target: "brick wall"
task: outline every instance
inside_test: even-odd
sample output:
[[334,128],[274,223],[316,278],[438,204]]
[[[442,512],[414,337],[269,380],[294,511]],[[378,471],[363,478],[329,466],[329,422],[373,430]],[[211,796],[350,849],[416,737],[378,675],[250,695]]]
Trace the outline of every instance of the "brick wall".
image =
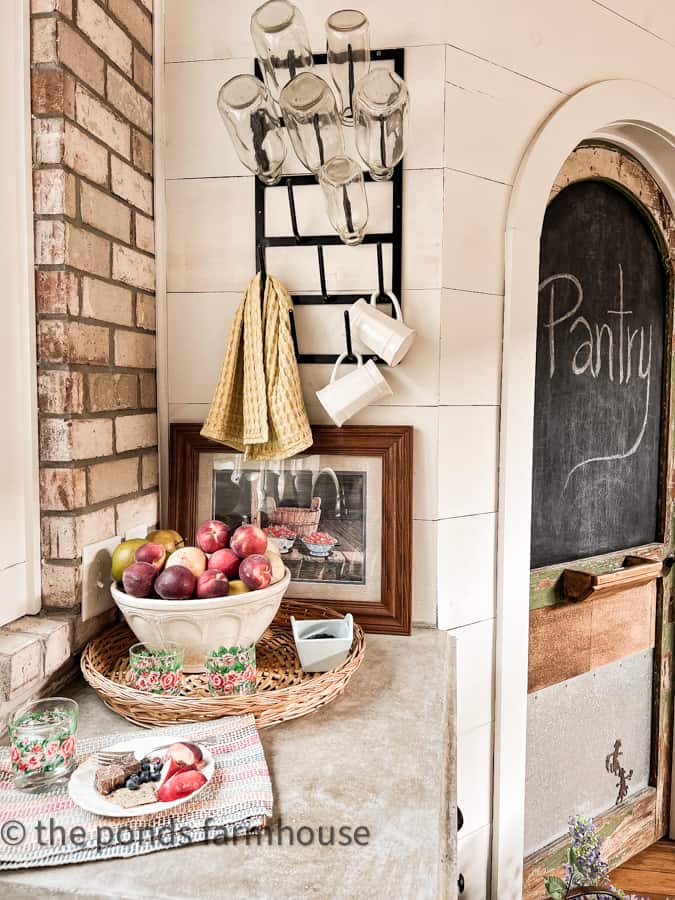
[[43,575],[43,606],[75,608],[80,604],[81,546],[157,519],[157,442],[154,379],[155,357],[155,325],[152,160],[152,25],[150,0],[32,0],[32,87],[36,284],[38,341]]
[[[157,520],[157,435],[155,375],[155,320],[152,156],[152,0],[31,0],[31,64],[35,238],[43,616],[22,619],[0,633],[0,705],[50,674],[102,621],[81,623],[77,616],[81,601],[81,559],[83,546]],[[34,662],[38,647],[41,663]]]

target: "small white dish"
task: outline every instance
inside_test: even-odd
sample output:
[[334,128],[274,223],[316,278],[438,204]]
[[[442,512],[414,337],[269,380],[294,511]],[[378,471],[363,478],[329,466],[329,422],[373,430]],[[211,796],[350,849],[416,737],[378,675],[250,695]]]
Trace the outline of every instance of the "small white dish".
[[[196,744],[200,747],[206,765],[200,770],[206,779],[206,783],[188,796],[169,802],[157,802],[126,809],[118,806],[96,790],[95,783],[95,773],[98,766],[95,753],[91,756],[75,770],[68,784],[69,797],[81,808],[96,815],[115,818],[130,818],[164,812],[195,798],[206,788],[211,781],[215,770],[215,758],[204,745]],[[139,760],[156,749],[158,745],[157,738],[137,738],[115,744],[97,751],[132,751]],[[169,744],[184,741],[179,737],[168,737],[162,740],[162,749],[168,749]]]
[[[336,668],[344,662],[347,657],[353,641],[353,617],[349,612],[343,619],[317,620],[296,620],[292,615],[290,619],[296,648],[303,671],[308,672],[325,672]],[[312,637],[311,635],[325,633],[331,637]]]

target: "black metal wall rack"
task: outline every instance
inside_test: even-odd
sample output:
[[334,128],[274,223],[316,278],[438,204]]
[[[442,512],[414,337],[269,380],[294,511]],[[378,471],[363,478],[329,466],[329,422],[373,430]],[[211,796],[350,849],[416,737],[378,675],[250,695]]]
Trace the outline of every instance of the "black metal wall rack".
[[[294,306],[331,304],[350,305],[363,296],[370,297],[377,273],[377,303],[390,303],[384,287],[383,245],[391,244],[391,290],[401,303],[402,271],[403,161],[395,167],[392,179],[392,228],[390,232],[366,233],[362,241],[363,245],[373,245],[376,251],[373,261],[373,279],[367,281],[363,289],[355,293],[334,293],[327,290],[323,247],[342,246],[342,242],[337,234],[319,235],[301,235],[298,225],[294,192],[295,186],[316,186],[318,203],[323,203],[321,189],[313,175],[309,174],[284,176],[279,184],[285,184],[287,190],[292,234],[279,236],[265,235],[266,184],[255,178],[255,215],[256,271],[261,273],[261,299],[266,279],[266,248],[274,247],[315,246],[317,251],[317,293],[291,294]],[[304,364],[334,364],[338,357],[333,354],[304,353],[299,349],[294,316],[291,312],[291,329],[298,362]],[[404,48],[371,51],[372,62],[393,61],[395,73],[404,78]],[[344,310],[345,348],[348,360],[356,362],[356,358],[352,351],[349,311]],[[326,65],[327,54],[314,54],[314,65]],[[363,355],[364,360],[371,359],[378,363],[383,362],[375,355]],[[256,59],[254,72],[258,78],[263,77]],[[374,181],[369,173],[364,172],[366,184]]]

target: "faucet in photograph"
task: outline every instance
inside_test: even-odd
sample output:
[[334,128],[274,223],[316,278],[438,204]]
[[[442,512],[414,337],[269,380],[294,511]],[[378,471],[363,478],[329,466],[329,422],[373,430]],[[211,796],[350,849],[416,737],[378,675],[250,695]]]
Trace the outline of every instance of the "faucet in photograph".
[[312,477],[312,495],[315,494],[316,485],[321,475],[326,474],[330,477],[334,484],[336,492],[335,517],[340,518],[347,515],[348,513],[344,491],[338,478],[334,470],[329,467],[324,467]]

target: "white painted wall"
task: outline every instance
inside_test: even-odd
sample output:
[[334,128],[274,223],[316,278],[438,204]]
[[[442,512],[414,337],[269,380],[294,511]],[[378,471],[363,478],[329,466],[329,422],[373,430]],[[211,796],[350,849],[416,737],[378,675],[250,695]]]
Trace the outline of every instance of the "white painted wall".
[[30,176],[29,49],[29,2],[0,3],[0,41],[3,51],[0,55],[0,130],[4,138],[0,144],[0,213],[4,224],[0,244],[0,270],[3,274],[2,324],[0,330],[0,382],[3,387],[2,420],[2,439],[0,443],[0,625],[40,608],[39,553],[39,527],[37,489],[37,465],[34,312],[33,299],[32,209]]
[[[672,95],[675,83],[675,15],[670,0],[476,0],[424,0],[415,4],[389,0],[359,2],[371,21],[374,47],[404,46],[414,119],[406,158],[403,309],[421,337],[401,369],[388,374],[395,392],[390,402],[364,412],[356,422],[415,425],[414,547],[414,621],[451,629],[458,640],[459,700],[459,801],[466,818],[460,838],[460,860],[470,900],[489,897],[489,861],[491,849],[497,475],[506,216],[516,172],[529,143],[550,114],[571,94],[600,79],[629,78],[650,82]],[[214,105],[218,85],[233,74],[252,69],[248,23],[255,1],[166,0],[164,109],[167,237],[166,356],[168,417],[174,421],[200,420],[204,416],[221,361],[230,319],[244,286],[254,270],[253,183],[236,160]],[[305,0],[301,4],[317,51],[321,48],[324,20],[336,2]],[[325,421],[312,393],[329,375],[322,367],[304,367],[302,375],[313,422]],[[329,340],[325,321],[304,317],[299,326],[301,346]],[[299,280],[316,278],[313,262],[294,271]]]

